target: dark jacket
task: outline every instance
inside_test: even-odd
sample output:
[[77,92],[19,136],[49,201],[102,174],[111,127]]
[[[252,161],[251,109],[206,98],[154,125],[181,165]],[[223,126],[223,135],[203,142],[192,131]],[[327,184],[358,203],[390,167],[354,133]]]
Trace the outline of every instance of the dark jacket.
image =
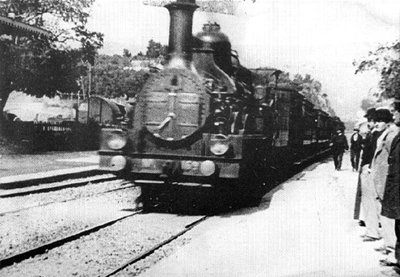
[[361,159],[361,163],[360,166],[362,167],[365,165],[370,165],[374,156],[374,155],[376,148],[376,144],[378,137],[383,133],[381,132],[375,131],[367,135],[363,142],[363,151]]
[[[362,147],[363,140],[362,136],[358,133],[355,133],[351,136],[350,141],[350,149],[357,152],[361,151]],[[357,140],[354,139],[357,138]]]
[[394,219],[400,219],[400,137],[398,133],[393,140],[391,145],[390,152],[388,160],[389,165],[388,172],[384,194],[382,202],[382,208],[381,212],[383,216]]
[[349,149],[346,137],[343,135],[338,135],[334,137],[333,137],[332,141],[333,145],[332,148],[333,153],[343,153],[344,151]]

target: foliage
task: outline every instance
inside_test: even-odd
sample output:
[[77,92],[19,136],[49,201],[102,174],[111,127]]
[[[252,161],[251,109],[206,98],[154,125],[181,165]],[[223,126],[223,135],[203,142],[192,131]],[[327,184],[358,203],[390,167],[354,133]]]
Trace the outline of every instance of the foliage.
[[[92,93],[110,98],[116,98],[120,97],[129,98],[134,97],[142,88],[147,79],[151,76],[152,65],[163,64],[166,58],[167,50],[167,46],[155,41],[151,39],[148,43],[146,54],[140,52],[133,56],[128,49],[123,49],[123,55],[100,55],[96,57],[95,63],[93,69],[93,89]],[[136,62],[140,63],[139,69],[133,68],[132,63]]]
[[149,73],[143,70],[137,71],[129,68],[130,64],[129,58],[125,56],[115,55],[111,56],[107,55],[99,55],[96,59],[93,69],[93,77],[94,91],[97,95],[101,95],[109,98],[124,97],[133,97],[137,92],[141,90],[142,86],[149,76]]
[[141,51],[134,56],[133,55],[132,60],[151,60],[155,63],[162,64],[163,66],[166,62],[168,51],[168,46],[166,45],[162,45],[162,44],[151,39],[148,43],[147,49],[145,54],[144,55]]
[[319,81],[312,78],[311,75],[307,74],[306,73],[304,77],[299,74],[294,75],[293,83],[294,83],[301,88],[301,93],[304,94],[305,98],[312,103],[318,108],[324,111],[333,116],[335,115],[335,113],[328,98],[327,94],[322,92],[322,83]]
[[370,51],[367,58],[363,60],[353,62],[353,65],[356,66],[355,74],[369,70],[374,70],[380,73],[381,78],[380,79],[379,86],[383,93],[383,98],[388,98],[395,97],[400,99],[400,62],[399,58],[400,54],[400,42],[397,41],[387,46],[381,46],[377,48],[374,52]]
[[94,56],[103,43],[103,34],[87,30],[85,26],[89,15],[88,8],[93,4],[94,0],[71,0],[67,1],[53,0],[13,0],[8,6],[8,10],[14,12],[16,20],[49,30],[54,36],[48,38],[31,35],[20,36],[16,33],[0,36],[0,60],[4,61],[5,72],[0,72],[4,82],[0,88],[1,98],[0,106],[1,110],[12,90],[20,90],[33,95],[40,96],[44,95],[53,96],[57,91],[66,92],[75,92],[79,89],[78,78],[80,73],[78,63],[94,63]]
[[[82,54],[80,50],[67,50],[59,51],[55,49],[49,48],[44,45],[42,41],[31,41],[22,46],[16,45],[10,45],[10,47],[5,47],[3,54],[7,56],[7,74],[11,82],[9,88],[10,92],[14,90],[20,90],[40,97],[44,95],[53,95],[57,90],[67,92],[74,92],[80,89],[76,81],[79,77],[79,73],[77,70],[77,64],[81,61]],[[30,47],[28,52],[26,47]]]
[[132,56],[131,52],[127,49],[123,49],[123,57],[130,59]]
[[167,54],[167,50],[168,52],[167,46],[160,44],[162,43],[156,42],[151,39],[148,44],[146,53],[146,57],[150,59],[154,58],[165,57]]
[[[305,96],[306,99],[312,103],[318,108],[324,111],[333,116],[335,116],[335,112],[332,108],[327,94],[323,92],[321,82],[312,78],[308,73],[303,76],[300,74],[296,74],[293,79],[288,72],[283,72],[274,68],[264,67],[260,68],[251,70],[254,74],[253,75],[253,82],[257,85],[266,85],[275,86],[276,83],[279,87],[283,87],[282,86],[291,88],[296,89]],[[280,72],[278,79],[279,80],[275,80],[275,72]]]
[[85,27],[89,15],[88,10],[94,2],[96,0],[71,0],[67,1],[55,0],[9,0],[9,5],[8,9],[15,14],[15,19],[31,25],[42,27],[52,32],[54,36],[48,41],[54,46],[61,48],[66,47],[65,42],[79,41],[84,46],[88,44],[88,43],[94,46],[101,42],[102,35],[98,33],[88,31]]

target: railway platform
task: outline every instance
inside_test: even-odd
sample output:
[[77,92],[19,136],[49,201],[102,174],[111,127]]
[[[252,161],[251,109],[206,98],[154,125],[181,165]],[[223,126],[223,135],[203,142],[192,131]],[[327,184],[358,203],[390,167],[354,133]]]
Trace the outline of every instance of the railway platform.
[[379,260],[386,257],[373,249],[381,246],[383,241],[363,242],[361,237],[365,231],[353,217],[353,212],[358,173],[351,171],[348,152],[344,157],[344,165],[341,171],[335,171],[333,161],[329,160],[310,167],[290,179],[265,196],[260,206],[221,216],[210,218],[190,232],[191,242],[181,248],[141,275],[146,277],[155,276],[224,276],[313,277],[350,276],[355,277],[398,276],[391,267],[379,266]]
[[93,168],[98,167],[98,157],[96,151],[86,151],[84,152],[52,152],[39,154],[25,155],[0,155],[0,184],[5,182],[7,180],[15,178],[22,179],[28,179],[38,175],[45,176],[57,175],[63,173],[73,172],[81,168]]

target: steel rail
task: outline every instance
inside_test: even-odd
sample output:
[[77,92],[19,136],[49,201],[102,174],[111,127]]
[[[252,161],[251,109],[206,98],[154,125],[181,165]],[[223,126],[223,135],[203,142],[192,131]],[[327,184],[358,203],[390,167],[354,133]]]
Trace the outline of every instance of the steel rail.
[[143,253],[122,264],[122,265],[106,274],[102,276],[105,277],[109,277],[116,274],[130,265],[135,263],[146,258],[152,254],[159,249],[173,241],[186,233],[196,226],[209,217],[210,216],[204,216],[199,219],[185,226],[185,229],[160,243]]
[[0,177],[0,189],[12,189],[28,187],[37,185],[41,183],[45,183],[58,182],[70,178],[89,177],[101,173],[97,166],[89,166],[87,167],[80,167],[69,169],[63,169],[51,171],[19,175],[14,176]]
[[60,239],[57,239],[26,251],[21,252],[17,254],[4,258],[0,260],[0,269],[22,261],[29,258],[39,254],[42,254],[51,249],[55,248],[84,236],[92,233],[109,226],[115,224],[115,223],[124,219],[138,214],[143,211],[139,208],[138,210],[130,214],[122,216],[112,220],[107,221],[92,227],[90,227],[78,232]]
[[55,191],[60,190],[66,188],[83,186],[90,183],[92,184],[109,181],[113,181],[119,178],[116,176],[107,176],[107,177],[99,175],[97,179],[95,175],[86,178],[90,178],[92,177],[96,179],[94,179],[75,182],[72,180],[67,183],[58,185],[53,183],[49,183],[35,186],[34,187],[30,187],[26,189],[14,189],[13,192],[9,192],[6,190],[0,193],[0,198],[5,198],[21,196],[32,194]]
[[[101,192],[99,192],[89,196],[80,197],[67,199],[60,201],[53,201],[46,203],[38,205],[30,206],[15,210],[0,212],[0,216],[3,216],[10,213],[14,213],[33,208],[41,207],[49,205],[55,203],[62,203],[72,201],[83,198],[94,197],[100,196],[100,195],[108,193],[126,189],[138,186],[135,184],[132,185],[118,188],[116,188]],[[123,185],[131,183],[130,181],[124,181],[119,185],[123,186]]]

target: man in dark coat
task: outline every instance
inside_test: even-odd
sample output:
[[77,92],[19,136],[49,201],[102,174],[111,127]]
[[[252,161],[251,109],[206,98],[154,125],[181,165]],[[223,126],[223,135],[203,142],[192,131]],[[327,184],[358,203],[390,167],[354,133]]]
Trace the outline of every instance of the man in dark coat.
[[359,133],[359,128],[354,128],[354,132],[351,137],[350,140],[350,155],[351,163],[353,170],[354,171],[358,171],[359,162],[360,158],[360,155],[362,147],[362,137]]
[[[367,242],[379,240],[381,236],[379,229],[379,219],[376,212],[378,208],[377,205],[377,193],[372,179],[371,170],[371,164],[376,148],[377,140],[383,131],[379,131],[375,128],[376,122],[376,109],[373,108],[368,110],[366,116],[371,132],[366,137],[363,143],[363,150],[360,167],[359,185],[360,191],[361,201],[366,229],[363,241]],[[355,205],[358,205],[357,201]]]
[[376,150],[371,165],[371,173],[372,181],[374,185],[376,193],[375,195],[377,208],[376,211],[377,220],[381,225],[380,233],[382,236],[382,246],[374,250],[380,251],[384,254],[388,254],[388,260],[394,259],[394,254],[392,250],[395,248],[396,238],[394,227],[395,223],[394,219],[391,219],[381,215],[381,204],[384,194],[388,169],[388,160],[391,144],[394,138],[398,134],[399,129],[396,125],[392,124],[393,120],[393,114],[388,109],[382,108],[376,110],[376,122],[375,127],[377,131],[383,131],[377,142]]
[[[388,161],[389,165],[388,172],[384,194],[382,201],[382,209],[381,214],[389,218],[395,219],[395,232],[396,236],[395,255],[397,262],[395,265],[397,265],[397,272],[400,268],[399,264],[400,258],[400,134],[397,134],[394,138],[391,145],[390,150]],[[400,124],[400,99],[395,102],[394,120],[396,125],[399,126]],[[388,265],[393,265],[391,264],[385,264]]]
[[[362,199],[362,184],[365,185],[368,180],[368,169],[373,157],[373,153],[370,148],[371,148],[372,132],[374,128],[375,124],[375,114],[376,108],[370,108],[364,116],[368,122],[368,126],[367,124],[369,130],[365,137],[362,141],[362,150],[361,165],[359,171],[359,175],[358,179],[357,190],[355,199],[354,214],[354,219],[358,219],[361,226],[365,226],[364,217],[365,216],[361,216],[361,212],[363,212],[365,204],[361,205]],[[377,231],[370,231],[368,236],[370,237],[372,236],[378,238],[379,236]],[[363,173],[363,166],[368,164],[366,171],[365,169]],[[360,207],[363,206],[363,209]]]
[[348,145],[347,140],[342,131],[338,130],[336,136],[332,139],[333,147],[332,145],[332,150],[335,168],[336,170],[340,170],[342,165],[342,160],[344,151],[349,149]]
[[371,132],[367,134],[366,138],[363,141],[363,151],[361,159],[361,163],[360,167],[362,172],[364,166],[368,165],[368,170],[370,169],[370,165],[374,156],[374,155],[376,148],[376,144],[377,140],[382,133],[384,131],[378,131],[375,129],[376,111],[376,110],[377,109],[373,108],[368,110],[366,115],[365,116],[367,119],[370,126]]

